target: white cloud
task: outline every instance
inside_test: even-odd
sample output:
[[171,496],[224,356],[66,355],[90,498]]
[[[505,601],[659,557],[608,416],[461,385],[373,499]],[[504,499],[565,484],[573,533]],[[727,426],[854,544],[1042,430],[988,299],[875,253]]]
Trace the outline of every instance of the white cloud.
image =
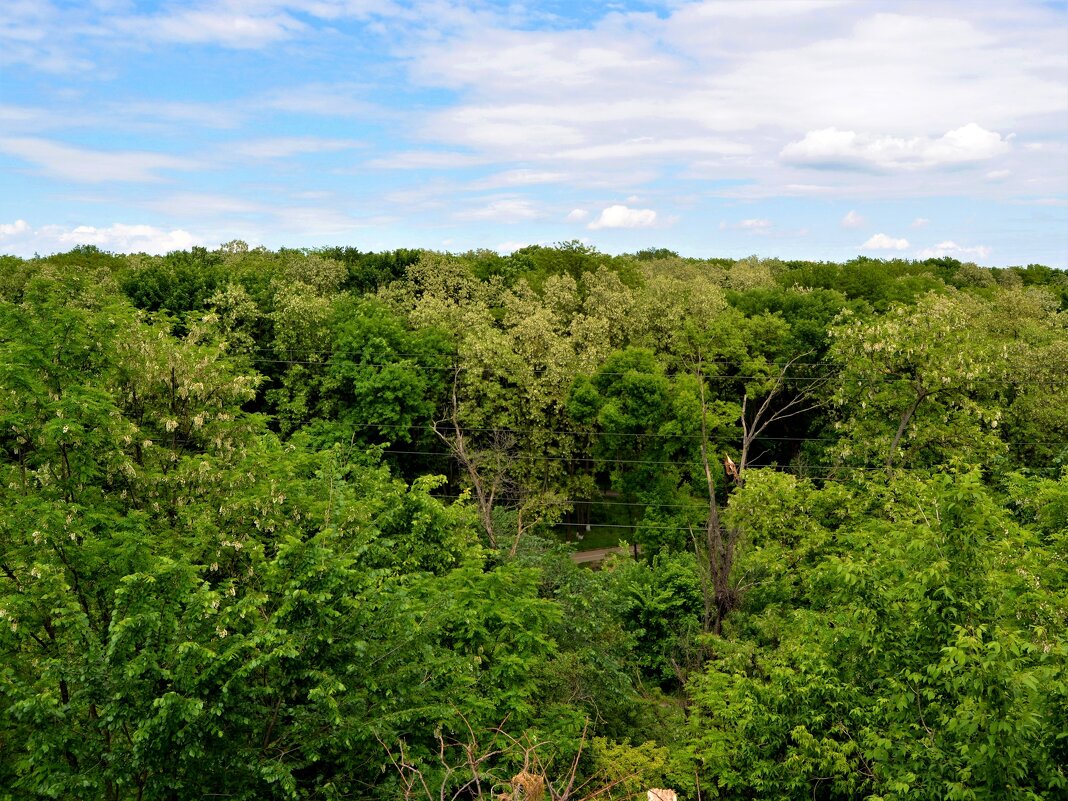
[[721,222],[720,227],[721,230],[731,229],[748,231],[758,233],[765,233],[771,229],[772,225],[771,220],[756,218],[744,219],[738,222],[734,223]]
[[787,144],[780,152],[780,157],[787,163],[803,166],[822,168],[867,168],[911,170],[981,161],[1003,154],[1010,149],[1009,140],[972,122],[937,139],[922,137],[904,138],[866,134],[829,128],[808,132],[803,139]]
[[346,83],[325,83],[314,82],[270,91],[254,101],[253,105],[264,109],[303,116],[354,117],[365,119],[396,118],[396,114],[364,100],[367,89],[366,85]]
[[316,31],[317,24],[328,23],[343,19],[366,19],[373,16],[412,17],[414,13],[389,0],[202,0],[185,8],[178,8],[155,14],[116,16],[110,21],[116,31],[155,40],[183,44],[204,44],[237,49],[259,48]]
[[225,101],[216,102],[136,101],[126,100],[77,104],[78,94],[71,93],[70,102],[50,106],[45,98],[38,98],[39,105],[27,106],[0,104],[0,126],[8,135],[33,134],[54,130],[112,131],[120,130],[127,136],[134,135],[171,136],[180,131],[183,138],[188,139],[194,129],[235,129],[249,117],[244,104]]
[[[159,192],[143,185],[107,186],[88,201],[49,180],[34,183],[49,194],[10,212],[26,215],[43,204],[98,203],[88,215],[66,207],[51,220],[162,220],[212,238],[222,229],[257,225],[273,243],[299,228],[345,233],[366,214],[393,213],[411,233],[475,220],[603,227],[632,224],[668,226],[681,208],[699,209],[677,233],[699,242],[701,221],[728,219],[734,230],[777,237],[802,223],[768,203],[722,212],[719,200],[801,196],[835,199],[828,222],[857,204],[873,215],[865,230],[881,229],[870,202],[932,196],[976,199],[974,227],[992,224],[991,205],[1057,197],[1063,182],[1063,106],[1063,26],[1041,0],[1009,4],[832,0],[693,0],[609,6],[553,17],[537,3],[413,2],[398,10],[383,9],[390,0],[186,0],[145,5],[128,0],[6,0],[0,22],[0,64],[21,43],[99,62],[90,74],[127,89],[119,95],[97,92],[83,81],[55,81],[32,102],[43,109],[0,107],[0,157],[9,175],[24,181],[31,170],[82,182],[174,181]],[[168,86],[146,96],[131,75],[157,56],[174,60],[205,53],[202,47],[263,48],[263,53],[209,53],[218,80],[207,103],[192,84],[177,96]],[[221,155],[279,158],[340,151],[323,175],[277,170],[252,176],[248,161]],[[334,217],[301,206],[292,181],[309,190],[330,188]],[[1018,258],[1001,236],[1030,244],[1032,231],[989,233],[1000,259]],[[344,153],[347,136],[368,138],[375,151]],[[839,228],[852,242],[864,234],[846,217]],[[168,196],[186,195],[188,211],[166,207]],[[411,175],[369,172],[368,167],[428,171]],[[195,196],[233,192],[197,207]],[[178,176],[170,170],[205,168],[212,173]],[[400,190],[423,195],[418,203],[402,203]],[[938,210],[913,199],[912,214]],[[930,177],[926,169],[970,165]],[[77,138],[47,131],[71,129],[79,118]],[[604,208],[612,202],[626,211],[616,219]],[[567,213],[579,203],[588,214],[578,220]],[[1010,168],[1009,188],[992,182]],[[382,14],[389,23],[352,24]],[[222,137],[203,128],[239,129]],[[952,233],[929,230],[925,242]],[[368,59],[372,73],[352,68]],[[152,215],[127,217],[133,207]],[[268,87],[283,70],[283,85]],[[358,39],[358,52],[341,52]]]
[[594,230],[605,228],[638,228],[649,227],[655,224],[657,219],[657,212],[651,209],[633,209],[619,204],[606,207],[600,214],[597,219],[589,223],[588,228]]
[[827,8],[844,5],[844,0],[760,0],[760,2],[737,2],[737,0],[705,0],[705,2],[694,4],[694,12],[699,17],[733,17],[737,18],[754,17],[770,17],[791,16]]
[[[726,73],[713,79],[721,106],[709,112],[722,120],[781,126],[782,114],[806,130],[829,126],[849,130],[862,123],[871,130],[900,131],[903,124],[916,133],[949,129],[970,119],[989,129],[1017,125],[1022,116],[1045,114],[1063,106],[1063,84],[1054,66],[1061,46],[1032,20],[1030,31],[1037,47],[1028,53],[1026,40],[1011,35],[1004,25],[986,18],[979,5],[970,13],[954,4],[951,13],[925,12],[917,6],[906,5],[908,13],[870,13],[871,3],[857,3],[839,13],[821,15],[818,24],[785,43],[781,41],[741,51]],[[746,30],[749,43],[762,33],[755,23]],[[723,50],[722,40],[713,40],[712,53]]]
[[[895,5],[897,13],[881,13],[884,3],[756,0],[752,3],[705,1],[663,3],[663,13],[615,10],[579,28],[561,17],[551,26],[524,23],[527,4],[512,4],[506,14],[480,9],[482,25],[449,25],[410,50],[411,78],[416,85],[447,88],[455,101],[426,111],[411,128],[431,149],[447,148],[480,156],[491,163],[569,174],[566,183],[587,190],[611,185],[625,205],[641,207],[622,198],[670,176],[738,183],[715,191],[718,195],[751,199],[817,193],[838,198],[903,197],[941,193],[958,197],[992,189],[981,171],[955,170],[941,185],[915,176],[930,167],[977,164],[991,170],[994,156],[1008,156],[1015,175],[1026,172],[1017,162],[1035,157],[1008,136],[1014,130],[1023,141],[1049,130],[1050,114],[1063,106],[1060,45],[1046,30],[1051,15],[1032,7],[1017,10],[1009,27],[988,4]],[[799,180],[794,166],[827,166],[819,181]],[[819,133],[829,132],[848,138],[829,153],[820,151]],[[618,176],[638,164],[647,175],[622,183]]]
[[0,121],[9,131],[12,126],[42,127],[47,124],[46,120],[51,116],[44,109],[6,104],[0,104]]
[[928,218],[921,217],[917,217],[911,223],[910,227],[915,228],[923,228],[929,225],[930,221]]
[[903,250],[909,248],[909,243],[907,239],[901,238],[894,238],[882,233],[876,233],[859,247],[863,250]]
[[833,191],[834,187],[826,185],[790,183],[792,184],[786,184],[783,188],[785,194],[796,195],[823,194],[829,193]]
[[190,159],[143,151],[101,151],[75,147],[37,138],[0,138],[0,151],[34,164],[47,174],[65,180],[90,183],[103,182],[153,182],[161,180],[157,172],[161,170],[192,170],[202,165]]
[[307,26],[287,13],[245,14],[230,11],[224,7],[216,9],[182,9],[165,15],[130,17],[116,21],[117,28],[130,34],[153,40],[186,44],[208,44],[237,49],[253,49],[286,39],[305,30]]
[[0,224],[0,252],[9,253],[27,257],[39,252],[43,254],[64,251],[80,245],[93,245],[105,251],[128,253],[142,252],[160,254],[175,250],[187,249],[202,242],[199,238],[181,228],[168,230],[148,225],[132,225],[117,223],[104,227],[82,225],[74,227],[51,225],[34,228],[23,220],[17,220],[14,224]]
[[481,208],[457,213],[456,218],[466,220],[486,220],[505,223],[511,223],[534,219],[540,216],[539,212],[531,201],[515,198],[507,198],[492,201]]
[[159,253],[192,247],[198,242],[193,235],[183,229],[175,229],[168,231],[148,225],[128,225],[116,223],[106,228],[99,228],[91,226],[79,226],[69,231],[57,233],[59,241],[73,245],[93,244],[103,249],[123,252],[144,252]]
[[22,63],[36,70],[52,73],[69,73],[92,70],[93,64],[78,55],[77,48],[71,46],[62,35],[71,29],[81,30],[86,11],[75,7],[60,9],[47,0],[5,0],[0,25],[0,65]]
[[[458,36],[441,36],[413,54],[413,75],[417,81],[458,91],[461,104],[431,117],[426,134],[497,151],[527,144],[544,153],[563,147],[599,154],[633,141],[670,142],[671,153],[683,153],[690,142],[765,128],[781,130],[786,120],[806,131],[825,127],[853,131],[860,123],[910,139],[930,131],[954,129],[971,119],[984,130],[1018,125],[1024,116],[1048,113],[1063,106],[1063,89],[1054,71],[1058,57],[1052,37],[1037,37],[1031,50],[1022,50],[978,12],[942,16],[910,6],[908,14],[871,13],[869,4],[842,3],[840,9],[805,21],[814,23],[793,30],[785,23],[768,31],[769,19],[817,8],[821,3],[762,2],[756,3],[679,3],[668,16],[622,12],[610,14],[586,30],[510,30],[488,25]],[[735,137],[723,140],[736,148],[752,140]],[[951,138],[942,145],[952,149],[962,146]],[[915,59],[916,46],[923,46],[925,58]]]
[[291,205],[271,207],[270,212],[273,218],[265,234],[269,236],[281,230],[297,233],[302,236],[325,237],[351,236],[354,230],[374,225],[372,218],[356,218],[340,208],[321,204],[319,205]]
[[574,209],[567,215],[566,220],[570,222],[580,222],[586,220],[589,216],[588,210],[576,208]]
[[865,218],[859,214],[855,210],[851,210],[841,219],[841,226],[848,228],[856,228],[865,224]]
[[988,179],[994,181],[999,181],[1009,177],[1012,173],[1012,171],[1008,169],[1001,169],[987,172],[985,176]]
[[272,207],[265,203],[232,196],[202,192],[179,192],[171,194],[165,194],[146,202],[145,206],[154,210],[159,214],[184,218],[194,217],[219,218],[232,218],[269,213]]
[[709,137],[675,138],[657,139],[650,137],[641,138],[591,146],[565,149],[551,155],[556,158],[583,161],[608,160],[618,160],[625,161],[655,157],[676,157],[714,154],[733,155],[746,155],[752,152],[751,146],[745,143]]
[[919,259],[950,257],[959,259],[966,258],[974,258],[985,259],[993,251],[989,246],[981,245],[968,247],[959,245],[950,239],[920,251],[917,255]]
[[30,227],[25,220],[20,219],[11,224],[0,224],[0,240],[20,235],[29,231]]
[[514,169],[492,175],[475,181],[468,185],[468,190],[478,190],[495,189],[503,187],[510,187],[533,186],[561,182],[567,179],[568,175],[562,172],[541,171],[528,169]]
[[222,129],[236,129],[246,118],[246,109],[236,107],[233,103],[158,101],[134,102],[126,101],[111,104],[101,111],[113,121],[118,117],[143,127],[147,124],[156,125],[163,123],[180,123],[187,131],[189,126]]
[[463,153],[440,151],[411,151],[409,152],[400,152],[368,161],[367,166],[384,169],[413,169],[417,170],[434,169],[441,169],[445,170],[470,167],[486,164],[487,158]]
[[299,137],[279,137],[258,139],[235,143],[230,149],[236,154],[253,158],[285,158],[295,155],[342,151],[362,147],[362,142],[346,139],[330,139],[311,136],[301,136]]

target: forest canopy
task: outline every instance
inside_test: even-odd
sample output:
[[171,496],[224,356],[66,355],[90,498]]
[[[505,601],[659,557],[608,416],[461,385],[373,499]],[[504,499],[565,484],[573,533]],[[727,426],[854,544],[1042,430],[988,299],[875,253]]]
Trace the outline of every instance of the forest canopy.
[[[1068,274],[1037,264],[995,270],[946,258],[917,261],[859,258],[845,263],[685,258],[662,248],[611,257],[577,241],[498,252],[364,251],[349,247],[270,251],[236,242],[157,256],[109,254],[87,246],[49,257],[0,259],[0,801],[39,799],[644,799],[648,787],[674,788],[680,799],[867,799],[879,801],[1068,799]],[[576,563],[576,551],[612,550],[596,570]]]

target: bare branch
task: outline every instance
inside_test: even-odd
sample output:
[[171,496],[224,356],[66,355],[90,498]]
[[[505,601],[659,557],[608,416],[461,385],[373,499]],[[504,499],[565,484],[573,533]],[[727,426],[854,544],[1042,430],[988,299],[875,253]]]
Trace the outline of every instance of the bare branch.
[[780,407],[774,409],[773,402],[782,395],[786,385],[786,376],[791,367],[809,354],[805,353],[792,358],[782,365],[772,387],[767,393],[754,415],[749,419],[747,413],[749,399],[747,395],[743,398],[741,420],[743,435],[742,449],[739,467],[739,472],[742,477],[739,483],[744,485],[744,473],[752,461],[749,454],[753,444],[771,425],[814,410],[822,405],[824,401],[812,399],[817,391],[829,383],[829,377],[815,378]]

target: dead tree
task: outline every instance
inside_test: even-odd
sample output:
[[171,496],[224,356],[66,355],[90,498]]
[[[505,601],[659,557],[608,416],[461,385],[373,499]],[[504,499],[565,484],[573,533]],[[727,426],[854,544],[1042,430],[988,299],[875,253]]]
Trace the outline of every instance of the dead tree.
[[763,400],[750,417],[748,392],[743,396],[740,420],[742,428],[742,437],[737,484],[744,485],[744,473],[751,463],[753,443],[771,426],[793,417],[813,411],[824,403],[816,398],[817,392],[826,386],[830,379],[826,376],[809,380],[779,406],[778,401],[783,398],[788,379],[787,372],[808,354],[802,354],[783,364]]
[[466,473],[473,489],[479,516],[491,547],[498,548],[493,513],[497,500],[507,489],[507,470],[504,469],[512,443],[508,441],[503,431],[492,431],[493,446],[489,449],[474,449],[468,441],[459,420],[459,403],[458,396],[459,366],[455,369],[447,419],[435,422],[434,431],[446,445]]
[[466,474],[473,491],[480,521],[485,530],[490,546],[496,549],[501,543],[494,519],[494,511],[500,504],[516,512],[515,529],[508,555],[515,556],[524,533],[562,509],[562,500],[554,493],[530,493],[517,478],[516,462],[522,457],[517,453],[516,433],[503,427],[480,431],[483,441],[478,446],[472,443],[460,421],[459,385],[459,366],[455,368],[453,384],[446,418],[434,423],[434,431],[445,444]]
[[[704,602],[704,630],[721,634],[723,620],[739,603],[741,594],[731,578],[736,552],[743,533],[741,526],[726,526],[722,521],[716,493],[717,489],[713,474],[707,425],[708,405],[701,358],[695,365],[701,408],[701,432],[700,449],[708,499],[708,510],[703,535],[699,536],[691,530],[697,557]],[[752,415],[748,414],[749,401],[748,394],[743,395],[741,416],[742,438],[739,463],[735,464],[728,454],[723,461],[727,478],[737,487],[744,486],[745,472],[751,461],[753,444],[772,425],[815,409],[822,403],[815,396],[816,391],[828,381],[824,378],[811,381],[783,403],[775,402],[783,396],[789,370],[801,356],[783,364],[771,387]]]
[[701,408],[701,428],[700,451],[708,498],[708,509],[703,539],[692,532],[696,551],[704,601],[703,630],[720,634],[722,630],[722,620],[734,607],[734,599],[729,580],[735,549],[740,532],[736,529],[726,530],[721,521],[709,451],[709,440],[707,428],[707,399],[700,359],[696,366]]

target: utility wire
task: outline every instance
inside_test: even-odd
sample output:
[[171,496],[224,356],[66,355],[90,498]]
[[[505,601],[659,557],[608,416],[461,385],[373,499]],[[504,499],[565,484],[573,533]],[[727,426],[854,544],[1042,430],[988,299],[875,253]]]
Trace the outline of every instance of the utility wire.
[[[554,507],[575,506],[599,506],[612,507],[645,508],[695,509],[707,507],[707,500],[698,500],[691,504],[677,503],[649,503],[584,499],[560,499],[553,501],[544,501],[538,502],[542,505]],[[472,499],[472,495],[460,495],[438,494],[430,493],[429,497],[446,500]],[[523,499],[516,496],[498,496],[497,500],[504,502],[518,502]]]
[[[309,366],[323,366],[348,365],[371,368],[402,367],[407,370],[431,372],[466,372],[486,369],[483,365],[473,365],[441,366],[410,364],[399,362],[372,362],[328,359],[324,360],[274,359],[251,357],[250,361],[257,364],[279,364]],[[839,374],[830,374],[811,376],[783,376],[773,373],[754,375],[708,373],[697,371],[704,379],[725,381],[771,380],[798,383],[815,383],[829,380]],[[961,379],[962,384],[974,383],[1060,385],[1068,384],[1068,379],[1038,378],[1019,376],[1008,376],[1000,377],[989,376]],[[896,382],[914,382],[916,377],[885,372],[883,376],[872,378],[855,378],[849,381],[853,384],[869,385]],[[679,375],[695,375],[692,371],[676,370],[669,372],[644,374],[652,376],[668,378]],[[592,376],[619,376],[632,375],[637,371],[596,371]],[[541,374],[551,371],[550,367],[535,367],[529,372]],[[714,364],[706,360],[702,364]]]
[[[508,458],[515,461],[535,461],[604,464],[650,465],[703,468],[703,462],[690,462],[679,460],[637,460],[609,458],[605,459],[590,457],[570,457],[522,454],[518,454]],[[845,472],[854,470],[888,472],[904,470],[925,472],[938,468],[894,466],[888,468],[884,465],[873,465],[821,464],[817,463],[793,470],[781,469],[782,472],[795,472],[803,477],[809,475],[805,471],[807,467],[820,468],[828,471]],[[429,456],[453,460],[453,455],[445,452],[395,449],[380,449],[381,453],[396,455],[408,455]],[[1039,471],[1059,471],[1065,468],[1058,466],[1027,466],[1025,469]],[[769,469],[762,466],[748,469]],[[780,469],[778,466],[770,469]]]
[[[581,435],[595,438],[602,437],[645,439],[702,439],[702,434],[669,433],[651,432],[646,433],[589,431],[566,429],[512,428],[498,427],[475,427],[461,426],[460,430],[464,433],[472,432],[510,434],[532,434]],[[389,421],[377,422],[345,423],[354,428],[386,428],[396,431],[425,431],[429,433],[438,433],[434,426],[419,424],[400,425]],[[755,441],[810,442],[838,442],[843,438],[827,437],[777,437],[760,435]],[[1068,446],[1068,441],[1046,440],[1000,440],[1005,444],[1011,446],[1042,445]],[[443,423],[441,433],[448,433],[455,430],[452,426]]]
[[[249,349],[250,351],[277,355],[280,352],[297,353],[307,355],[313,354],[320,355],[364,357],[367,353],[361,350],[329,349],[282,348],[274,347],[258,347]],[[779,368],[790,367],[840,367],[839,363],[830,361],[810,362],[789,361],[787,362],[767,362],[767,366]],[[702,359],[702,364],[711,365],[732,366],[738,364],[740,360],[736,359]],[[404,359],[417,359],[426,358],[429,354],[425,352],[419,353],[390,352],[389,356]],[[464,356],[456,351],[445,354],[437,354],[442,358],[460,359]],[[448,369],[454,369],[451,365]]]

